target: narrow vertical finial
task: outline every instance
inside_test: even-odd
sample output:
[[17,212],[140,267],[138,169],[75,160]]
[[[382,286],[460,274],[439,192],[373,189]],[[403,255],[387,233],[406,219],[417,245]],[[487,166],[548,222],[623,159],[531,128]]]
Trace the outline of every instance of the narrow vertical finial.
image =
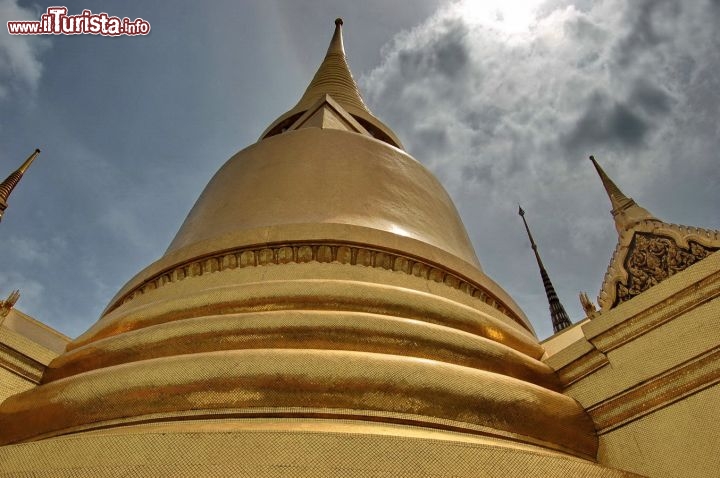
[[525,219],[525,212],[519,204],[518,206],[518,213],[523,219],[523,220],[528,236],[530,240],[532,249],[535,251],[538,261],[540,261],[539,256],[537,253],[537,247],[535,243],[532,235],[530,231],[526,220]]
[[0,185],[0,221],[4,212],[7,207],[7,201],[13,190],[19,182],[25,172],[40,153],[40,149],[36,149],[24,162],[19,168],[8,176]]
[[546,270],[538,252],[537,248],[525,217],[525,211],[519,206],[518,214],[522,217],[527,233],[531,243],[531,247],[535,255],[549,304],[550,314],[554,332],[557,333],[566,328],[571,326],[572,324],[568,316],[557,295],[553,285]]
[[342,18],[337,18],[335,21],[335,29],[330,43],[327,51],[327,55],[333,54],[339,54],[344,57],[345,53],[344,48],[342,33],[342,28],[343,22]]

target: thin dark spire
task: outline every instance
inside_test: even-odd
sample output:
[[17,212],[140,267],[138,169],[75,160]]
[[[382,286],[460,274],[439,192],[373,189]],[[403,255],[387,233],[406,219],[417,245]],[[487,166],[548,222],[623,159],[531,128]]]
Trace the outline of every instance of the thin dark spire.
[[525,211],[519,206],[518,214],[522,217],[531,245],[537,261],[543,283],[548,300],[550,313],[554,332],[557,333],[566,328],[571,326],[572,324],[555,291],[552,283],[541,259],[539,254],[525,217]]
[[7,201],[13,190],[19,182],[25,172],[39,154],[41,150],[36,149],[25,161],[21,166],[7,177],[0,185],[0,221],[7,206]]

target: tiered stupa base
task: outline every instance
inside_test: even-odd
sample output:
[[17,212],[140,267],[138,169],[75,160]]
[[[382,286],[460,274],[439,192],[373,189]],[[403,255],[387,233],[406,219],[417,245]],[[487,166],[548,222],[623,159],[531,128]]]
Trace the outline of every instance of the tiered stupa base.
[[0,461],[5,472],[17,476],[48,477],[65,476],[94,478],[128,476],[183,477],[214,476],[257,477],[271,476],[306,477],[495,477],[561,477],[575,476],[588,478],[637,476],[621,471],[611,470],[588,461],[534,446],[501,439],[399,425],[336,420],[290,419],[247,419],[243,420],[201,420],[173,423],[153,423],[67,436],[0,448]]

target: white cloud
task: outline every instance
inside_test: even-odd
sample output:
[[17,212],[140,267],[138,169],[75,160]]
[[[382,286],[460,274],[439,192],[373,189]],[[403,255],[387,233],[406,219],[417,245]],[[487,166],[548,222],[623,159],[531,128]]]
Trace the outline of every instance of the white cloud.
[[14,255],[17,261],[31,264],[35,263],[45,265],[49,262],[53,249],[57,246],[56,244],[42,243],[40,241],[27,237],[22,238],[14,236],[10,236],[5,241],[4,250]]
[[[720,179],[716,162],[719,139],[717,121],[720,111],[720,6],[719,2],[641,1],[606,0],[591,2],[570,1],[526,2],[527,12],[515,12],[513,29],[501,24],[508,16],[477,14],[486,2],[451,2],[412,31],[400,33],[383,51],[383,63],[361,79],[361,86],[373,111],[396,131],[411,153],[440,177],[460,209],[485,269],[515,296],[525,296],[524,287],[539,288],[531,256],[522,236],[524,232],[515,214],[518,201],[522,203],[557,287],[568,291],[565,299],[578,314],[577,290],[597,291],[615,239],[608,203],[586,156],[594,153],[631,196],[660,197],[663,193],[656,183],[667,180],[671,168]],[[531,301],[520,305],[538,321],[544,321],[545,305]],[[673,194],[683,197],[682,191],[696,192],[691,183],[674,185]],[[515,261],[524,261],[527,278],[513,275]],[[497,9],[515,2],[489,2]],[[582,277],[579,284],[565,279],[577,275]]]
[[[40,36],[22,35],[11,35],[5,31],[0,36],[0,98],[7,97],[10,92],[19,88],[24,88],[34,91],[37,87],[41,77],[43,68],[40,59],[40,55],[49,45],[49,40]],[[6,21],[35,21],[39,20],[39,13],[20,6],[16,0],[0,0],[0,17],[3,29],[6,29]]]

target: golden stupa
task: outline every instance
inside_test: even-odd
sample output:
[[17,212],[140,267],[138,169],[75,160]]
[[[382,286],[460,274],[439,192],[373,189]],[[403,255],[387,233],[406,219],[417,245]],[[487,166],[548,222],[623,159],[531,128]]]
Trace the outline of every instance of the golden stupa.
[[561,344],[540,345],[525,315],[503,289],[484,274],[453,203],[435,177],[405,151],[393,132],[369,112],[347,67],[339,18],[326,57],[298,104],[271,124],[258,142],[232,156],[210,181],[162,258],[141,271],[118,292],[95,325],[42,365],[34,383],[0,404],[0,470],[12,476],[562,476],[605,477],[636,476],[603,458],[603,446],[594,417],[566,387],[590,375],[573,376],[567,343],[577,347],[584,328],[579,323],[554,337]]

